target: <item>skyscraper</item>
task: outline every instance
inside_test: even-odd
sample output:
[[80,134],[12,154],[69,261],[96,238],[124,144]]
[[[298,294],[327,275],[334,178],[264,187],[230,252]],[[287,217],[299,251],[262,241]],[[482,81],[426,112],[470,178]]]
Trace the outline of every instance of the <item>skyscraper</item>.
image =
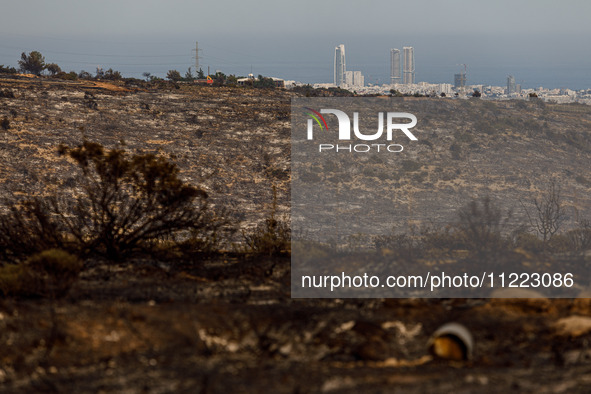
[[390,69],[391,79],[391,84],[401,83],[400,57],[400,51],[397,49],[391,49],[390,51],[391,71]]
[[515,76],[509,75],[507,79],[507,94],[511,94],[517,92],[516,86],[516,82],[514,77]]
[[404,62],[403,73],[403,84],[411,84],[415,83],[415,68],[414,51],[414,47],[403,47]]
[[335,47],[334,64],[334,85],[339,86],[345,84],[345,74],[346,70],[345,53],[345,48],[343,43]]

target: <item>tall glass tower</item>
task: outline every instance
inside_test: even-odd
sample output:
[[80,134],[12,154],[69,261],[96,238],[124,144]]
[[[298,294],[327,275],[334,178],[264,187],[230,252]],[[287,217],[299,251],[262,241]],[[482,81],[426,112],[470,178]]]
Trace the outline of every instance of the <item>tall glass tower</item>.
[[390,49],[390,58],[391,68],[390,72],[391,76],[391,84],[397,84],[401,82],[400,56],[400,52],[399,49]]
[[411,84],[415,83],[415,69],[414,48],[412,47],[403,47],[404,62],[403,75],[403,84]]
[[345,75],[346,70],[345,53],[345,48],[343,43],[335,47],[334,64],[334,85],[339,86],[346,84]]
[[515,79],[513,75],[509,75],[507,78],[507,94],[511,94],[517,92]]

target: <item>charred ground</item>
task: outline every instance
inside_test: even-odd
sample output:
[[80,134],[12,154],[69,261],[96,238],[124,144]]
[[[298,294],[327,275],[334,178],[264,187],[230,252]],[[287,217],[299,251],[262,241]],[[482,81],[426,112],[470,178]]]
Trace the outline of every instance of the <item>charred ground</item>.
[[[116,263],[91,257],[65,299],[1,299],[0,304],[0,390],[7,392],[279,392],[490,391],[586,392],[591,382],[590,322],[591,304],[588,299],[472,300],[455,299],[293,300],[289,295],[290,259],[283,257],[251,257],[231,252],[211,258],[138,258]],[[162,85],[139,87],[88,82],[66,82],[40,78],[0,79],[0,118],[6,118],[0,136],[2,141],[0,174],[4,195],[44,196],[72,181],[73,163],[56,155],[58,144],[78,145],[85,139],[111,147],[123,146],[131,152],[164,154],[179,166],[184,181],[204,186],[215,205],[231,207],[234,219],[247,229],[264,219],[273,205],[273,185],[277,192],[277,213],[288,214],[290,172],[289,94],[283,91]],[[454,190],[474,196],[510,194],[512,199],[533,197],[541,188],[530,180],[540,168],[526,164],[536,157],[550,157],[546,173],[562,177],[566,203],[583,216],[589,212],[587,167],[579,167],[589,155],[591,110],[583,106],[562,106],[533,103],[408,99],[407,106],[426,106],[450,120],[472,115],[477,122],[448,136],[440,118],[426,119],[423,133],[437,133],[442,142],[433,147],[422,143],[416,152],[437,150],[440,161],[431,167],[410,156],[402,169],[411,176],[391,180],[386,167],[374,177],[376,182],[397,182],[397,188],[417,201],[430,190]],[[430,335],[438,326],[449,321],[460,321],[472,331],[476,344],[474,360],[464,362],[432,361],[425,348]],[[470,165],[471,160],[490,160],[490,166],[515,166],[512,178],[495,179]],[[526,145],[511,164],[488,153],[508,141]],[[440,215],[442,221],[450,220],[453,210],[463,205],[459,200],[445,212],[424,212],[425,217]]]

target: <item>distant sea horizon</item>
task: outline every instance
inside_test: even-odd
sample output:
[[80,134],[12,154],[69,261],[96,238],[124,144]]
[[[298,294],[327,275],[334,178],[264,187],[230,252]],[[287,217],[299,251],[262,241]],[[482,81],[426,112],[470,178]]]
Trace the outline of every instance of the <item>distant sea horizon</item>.
[[[519,49],[528,48],[527,53],[494,51],[495,47],[486,47],[487,41],[468,42],[462,38],[454,37],[438,41],[429,36],[392,40],[386,37],[324,38],[317,40],[304,37],[287,47],[280,38],[267,37],[247,41],[233,37],[202,38],[199,44],[200,65],[204,72],[214,73],[219,70],[228,75],[246,76],[250,73],[311,84],[333,82],[334,46],[342,42],[346,45],[346,69],[363,73],[366,84],[390,84],[389,48],[410,45],[415,47],[415,81],[437,84],[454,83],[454,75],[464,69],[462,63],[467,63],[467,85],[506,86],[508,76],[512,74],[523,89],[536,88],[584,90],[591,89],[591,56],[581,50],[548,57],[539,47],[546,48],[543,44],[554,37],[539,37],[520,43]],[[124,77],[144,78],[143,72],[165,79],[168,70],[178,70],[183,76],[190,66],[195,74],[195,42],[175,37],[164,37],[160,40],[140,39],[129,37],[125,40],[72,38],[46,38],[14,35],[0,44],[0,64],[17,67],[21,52],[39,51],[44,55],[47,63],[56,63],[65,71],[86,71],[94,75],[97,67],[120,71]]]
[[[507,68],[481,67],[474,66],[469,68],[467,72],[467,85],[506,86],[508,75],[514,76],[516,83],[521,85],[522,89],[538,89],[536,88],[583,90],[591,89],[591,70],[585,66],[574,66],[535,68],[524,66]],[[332,64],[324,66],[316,64],[291,66],[287,64],[258,64],[251,67],[222,63],[208,69],[213,75],[218,69],[227,75],[246,76],[252,72],[256,76],[260,75],[285,79],[308,84],[320,84],[333,83],[333,75]],[[86,62],[66,61],[58,64],[65,72],[74,71],[78,73],[84,70],[94,75],[96,68],[100,67],[104,70],[111,68],[121,72],[124,77],[133,77],[143,79],[143,73],[148,72],[154,76],[165,78],[168,70],[176,69],[184,76],[190,66],[193,74],[196,74],[194,65],[187,62],[166,64],[160,59],[160,63],[156,66],[148,66],[142,67],[141,63],[117,65],[112,63],[112,58],[94,55],[92,62]],[[438,66],[431,68],[427,65],[417,64],[415,75],[415,83],[424,82],[435,84],[454,84],[454,74],[461,72],[460,68]],[[358,70],[362,72],[365,78],[365,84],[381,85],[390,83],[390,76],[386,65],[371,64],[366,66],[359,66],[348,68],[348,70]],[[18,68],[18,61],[9,61],[0,56],[0,64]],[[204,64],[201,68],[207,74],[208,66]],[[47,62],[52,62],[50,56],[45,55]]]

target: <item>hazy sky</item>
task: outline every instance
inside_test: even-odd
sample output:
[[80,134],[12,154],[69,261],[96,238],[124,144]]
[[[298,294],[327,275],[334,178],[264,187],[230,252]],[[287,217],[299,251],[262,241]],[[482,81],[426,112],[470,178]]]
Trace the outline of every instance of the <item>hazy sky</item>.
[[173,68],[183,72],[194,63],[193,51],[195,41],[199,41],[202,67],[242,75],[252,72],[311,82],[332,82],[333,47],[342,43],[346,45],[347,69],[362,70],[370,82],[386,82],[389,75],[389,48],[415,47],[417,81],[451,82],[461,63],[468,63],[469,82],[504,84],[507,74],[513,74],[526,85],[564,85],[577,88],[591,88],[591,22],[591,2],[584,0],[547,1],[543,0],[424,0],[404,1],[380,0],[346,1],[341,0],[259,1],[220,0],[213,2],[178,0],[115,0],[92,1],[68,0],[0,0],[0,64],[16,65],[21,51],[40,50],[48,62],[56,62],[66,69],[94,71],[98,65],[119,70],[130,76],[140,76],[145,70],[161,76]]

